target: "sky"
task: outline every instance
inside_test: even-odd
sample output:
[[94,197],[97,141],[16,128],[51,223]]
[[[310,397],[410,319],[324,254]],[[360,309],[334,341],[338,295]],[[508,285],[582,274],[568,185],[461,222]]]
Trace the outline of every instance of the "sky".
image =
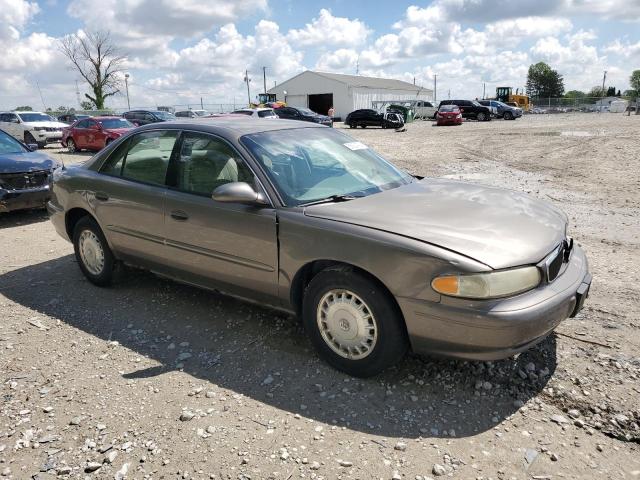
[[[438,98],[474,98],[495,93],[496,86],[524,87],[528,66],[543,60],[565,77],[565,90],[585,90],[602,84],[603,72],[607,71],[606,85],[625,91],[632,70],[640,68],[640,0],[436,0],[429,2],[342,0],[117,0],[0,0],[0,110],[28,104],[35,109],[63,106],[78,108],[76,81],[82,98],[89,90],[59,50],[59,40],[67,35],[100,30],[109,31],[114,43],[127,58],[125,69],[128,74],[131,108],[182,105],[242,103],[248,101],[243,72],[248,69],[252,98],[263,89],[262,67],[266,67],[268,88],[307,69],[394,78],[432,88],[436,74]],[[128,107],[124,91],[108,100],[109,107],[120,109]]]

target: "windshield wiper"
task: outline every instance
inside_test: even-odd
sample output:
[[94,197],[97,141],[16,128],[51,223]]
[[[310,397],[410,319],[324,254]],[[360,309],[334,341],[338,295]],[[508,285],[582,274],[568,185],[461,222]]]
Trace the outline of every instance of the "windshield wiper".
[[332,203],[343,202],[351,200],[358,198],[362,198],[364,196],[344,195],[333,195],[331,196],[317,200],[301,204],[298,206],[308,206],[326,203]]

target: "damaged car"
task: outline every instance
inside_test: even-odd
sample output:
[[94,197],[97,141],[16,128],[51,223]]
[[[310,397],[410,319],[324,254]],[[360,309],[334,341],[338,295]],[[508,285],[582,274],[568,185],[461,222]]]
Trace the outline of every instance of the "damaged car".
[[566,318],[578,314],[592,283],[585,252],[570,236],[567,216],[551,204],[520,192],[445,179],[415,177],[395,166],[366,145],[341,132],[307,122],[228,118],[211,122],[175,121],[141,127],[123,136],[86,163],[56,170],[48,210],[57,232],[73,243],[78,265],[89,281],[99,286],[110,285],[120,264],[131,264],[167,277],[286,310],[299,317],[319,355],[335,368],[356,376],[372,376],[399,362],[408,351],[466,359],[493,360],[511,356],[540,342]]

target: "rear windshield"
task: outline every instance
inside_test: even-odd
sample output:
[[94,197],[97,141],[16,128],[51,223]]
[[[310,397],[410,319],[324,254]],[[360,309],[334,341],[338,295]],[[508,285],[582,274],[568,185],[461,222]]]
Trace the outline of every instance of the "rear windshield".
[[123,118],[114,118],[110,119],[106,119],[98,121],[103,128],[108,129],[133,128],[135,128],[133,124],[127,120]]
[[459,109],[457,105],[444,105],[440,107],[439,111],[442,112],[452,112],[459,111]]
[[237,114],[249,115],[247,116],[249,116],[253,114],[253,111],[249,110],[238,110],[231,113]]
[[272,110],[264,110],[262,111],[258,111],[258,116],[262,118],[267,117],[275,117],[276,115],[274,111]]

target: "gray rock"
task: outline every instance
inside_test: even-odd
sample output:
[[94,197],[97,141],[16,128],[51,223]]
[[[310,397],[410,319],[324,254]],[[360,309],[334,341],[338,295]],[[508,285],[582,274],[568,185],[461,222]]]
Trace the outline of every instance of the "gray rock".
[[102,467],[102,463],[91,461],[86,464],[84,471],[87,473],[95,472],[96,471]]
[[402,477],[398,471],[394,471],[392,475],[391,480],[402,480]]
[[569,416],[575,419],[575,418],[579,418],[581,415],[579,411],[575,409],[571,409],[567,412]]
[[182,412],[179,418],[183,422],[192,420],[195,416],[196,415],[192,412],[188,410],[186,410]]
[[273,384],[274,378],[270,375],[269,375],[262,381],[262,385],[270,385],[272,382]]
[[118,455],[118,451],[116,450],[112,450],[108,452],[103,461],[105,463],[112,464]]
[[397,442],[395,446],[394,447],[395,450],[402,451],[406,451],[407,447],[407,444],[403,442]]
[[432,473],[437,476],[442,476],[446,474],[446,471],[445,467],[439,464],[434,464],[432,468]]
[[114,476],[114,480],[124,480],[126,477],[129,467],[130,463],[124,463],[120,470],[118,470]]
[[353,466],[353,462],[345,460],[338,460],[339,465],[343,467],[349,467]]
[[310,466],[309,465],[310,470],[319,470],[320,468],[320,463],[316,461],[313,461]]
[[77,426],[81,424],[85,417],[81,416],[76,416],[71,419],[69,423],[71,425]]
[[569,420],[565,417],[561,415],[557,414],[550,416],[550,420],[560,425],[567,424],[569,423]]
[[56,473],[59,475],[68,475],[72,473],[72,467],[67,465],[61,465],[56,468]]
[[188,352],[182,352],[184,353],[180,353],[177,358],[178,361],[183,361],[188,359],[192,357],[192,354]]
[[536,450],[532,449],[526,449],[525,452],[525,461],[527,465],[531,465],[535,460],[539,454],[540,453]]

